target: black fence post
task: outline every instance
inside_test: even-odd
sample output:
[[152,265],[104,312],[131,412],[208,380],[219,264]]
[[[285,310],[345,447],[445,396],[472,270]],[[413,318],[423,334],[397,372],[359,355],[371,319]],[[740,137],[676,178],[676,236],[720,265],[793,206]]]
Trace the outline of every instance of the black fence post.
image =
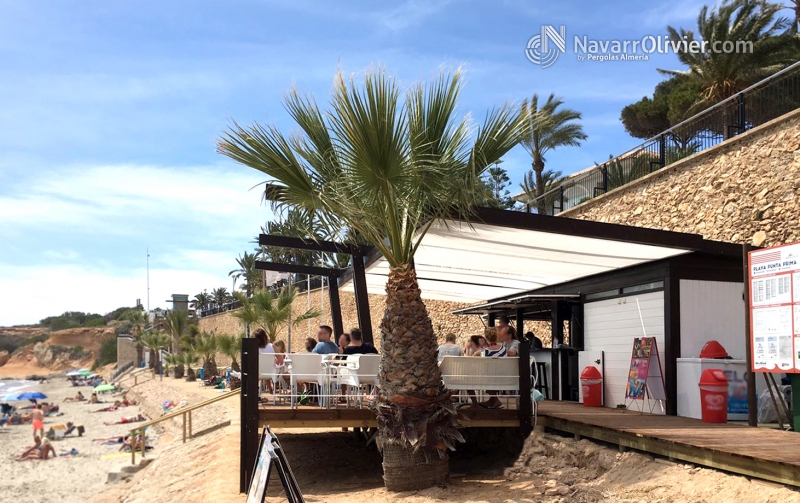
[[660,167],[663,168],[666,164],[666,136],[663,132],[659,137],[659,159]]
[[533,402],[531,396],[530,342],[522,340],[519,346],[519,408],[518,413],[521,432],[523,436],[529,435],[532,430]]
[[559,197],[560,203],[559,212],[563,212],[564,210],[564,188],[563,184],[559,186],[560,191],[559,192]]
[[240,408],[241,412],[240,423],[240,493],[246,493],[252,478],[258,451],[259,440],[258,393],[258,341],[253,338],[243,338],[241,354],[241,387]]
[[602,183],[603,193],[607,193],[608,191],[608,169],[607,165],[603,165],[602,170]]
[[743,133],[746,129],[746,116],[745,97],[744,93],[739,93],[738,96],[738,121],[737,119],[738,130],[737,134]]

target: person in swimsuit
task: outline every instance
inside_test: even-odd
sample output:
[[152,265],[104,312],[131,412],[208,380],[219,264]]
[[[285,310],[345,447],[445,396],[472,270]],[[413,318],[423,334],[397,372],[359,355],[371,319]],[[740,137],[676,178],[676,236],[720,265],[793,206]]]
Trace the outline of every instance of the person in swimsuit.
[[146,418],[141,414],[137,414],[139,415],[128,418],[122,418],[118,421],[112,422],[104,422],[105,425],[110,425],[125,424],[139,422],[146,421]]
[[41,405],[36,405],[34,409],[31,414],[31,418],[34,432],[34,437],[37,437],[37,432],[39,432],[38,438],[44,437],[44,423],[43,425],[44,415]]

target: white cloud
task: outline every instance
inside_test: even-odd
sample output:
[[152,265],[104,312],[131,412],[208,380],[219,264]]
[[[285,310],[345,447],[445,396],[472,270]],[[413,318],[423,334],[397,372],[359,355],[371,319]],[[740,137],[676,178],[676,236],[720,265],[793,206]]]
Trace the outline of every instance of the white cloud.
[[70,166],[54,171],[36,171],[4,186],[0,198],[0,241],[11,245],[0,249],[0,276],[3,286],[0,296],[0,324],[36,322],[43,317],[73,310],[104,313],[123,305],[132,305],[137,298],[146,299],[145,248],[150,248],[151,306],[160,306],[173,293],[197,294],[201,289],[232,285],[227,273],[236,267],[236,257],[240,252],[254,247],[251,241],[271,213],[260,202],[260,192],[249,189],[267,177],[245,167],[222,165],[195,167],[167,167],[132,165],[90,166]]
[[[110,274],[101,269],[84,266],[24,267],[0,265],[0,275],[3,279],[3,287],[0,292],[0,325],[26,324],[35,323],[45,317],[68,311],[85,311],[103,314],[123,306],[133,306],[137,298],[147,305],[147,280],[145,268],[131,270],[124,274]],[[183,293],[192,296],[206,288],[210,289],[217,286],[230,286],[227,280],[202,270],[150,269],[150,308],[170,306],[165,301],[174,293]]]

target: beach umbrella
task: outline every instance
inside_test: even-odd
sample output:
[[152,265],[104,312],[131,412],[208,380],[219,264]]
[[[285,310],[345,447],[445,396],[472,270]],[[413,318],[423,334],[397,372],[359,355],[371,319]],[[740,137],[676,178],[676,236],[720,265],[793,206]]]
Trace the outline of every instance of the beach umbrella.
[[24,392],[20,393],[13,393],[5,396],[2,400],[11,401],[34,400],[46,399],[48,397],[46,395],[40,392]]
[[69,377],[75,376],[79,376],[84,375],[80,373],[82,372],[75,370],[77,371],[71,371],[66,374],[66,376],[71,376]]
[[82,369],[78,371],[79,375],[84,376],[89,376],[93,375],[91,371],[87,369]]
[[78,370],[80,372],[88,372],[91,370],[87,368],[83,368]]
[[95,392],[101,392],[112,391],[116,389],[114,385],[108,384],[103,384],[98,386],[97,386],[92,390]]

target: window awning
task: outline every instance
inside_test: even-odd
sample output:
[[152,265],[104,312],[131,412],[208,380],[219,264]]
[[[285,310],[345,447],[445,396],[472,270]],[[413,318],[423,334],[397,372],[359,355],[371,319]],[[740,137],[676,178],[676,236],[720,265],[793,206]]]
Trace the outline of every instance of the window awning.
[[[721,254],[742,254],[740,245],[704,240],[702,236],[558,217],[499,210],[481,209],[471,224],[455,220],[436,221],[423,239],[414,260],[423,298],[464,303],[483,302],[610,271],[697,251]],[[384,293],[389,269],[388,261],[377,255],[366,266],[367,289],[371,294]],[[352,279],[348,279],[339,286],[344,290],[353,291]]]

